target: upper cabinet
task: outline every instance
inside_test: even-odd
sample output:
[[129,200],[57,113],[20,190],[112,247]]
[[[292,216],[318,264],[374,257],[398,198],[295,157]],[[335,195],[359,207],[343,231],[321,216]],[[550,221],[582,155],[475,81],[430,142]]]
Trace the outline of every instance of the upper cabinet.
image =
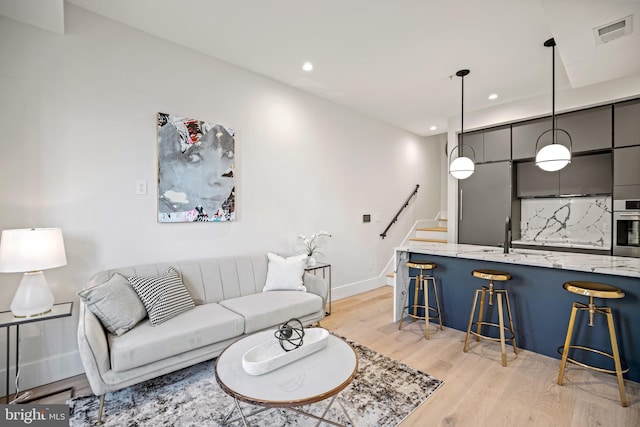
[[[612,108],[611,105],[567,113],[556,116],[556,127],[567,131],[572,139],[572,153],[578,153],[599,150],[612,149]],[[534,158],[536,153],[536,142],[542,133],[552,128],[551,116],[512,125],[512,158],[516,160]]]
[[498,161],[510,160],[511,156],[511,129],[509,125],[501,127],[467,133],[465,133],[463,143],[465,147],[464,152],[467,157],[471,157],[471,150],[467,147],[472,147],[475,155],[475,163],[479,164]]
[[626,102],[614,104],[614,147],[623,147],[635,145],[640,145],[640,99]]
[[539,136],[544,132],[552,127],[551,122],[551,117],[548,118],[538,119],[522,123],[514,124],[512,127],[512,158],[515,160],[534,158],[536,153],[536,143]]
[[553,172],[544,171],[537,167],[533,161],[517,163],[516,169],[516,197],[549,197],[575,195],[612,194],[612,160],[611,153],[601,153],[574,157],[569,165],[559,171]]
[[572,152],[577,153],[612,148],[612,105],[577,111],[556,116],[557,122],[557,128],[563,129],[571,135],[572,141]]

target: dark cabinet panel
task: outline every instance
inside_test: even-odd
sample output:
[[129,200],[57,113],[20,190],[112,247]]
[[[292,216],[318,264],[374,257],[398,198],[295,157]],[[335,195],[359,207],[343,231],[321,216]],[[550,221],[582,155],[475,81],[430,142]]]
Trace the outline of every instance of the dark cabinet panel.
[[554,196],[558,195],[560,182],[559,171],[553,172],[548,172],[541,169],[535,165],[535,161],[516,163],[516,193],[517,197],[531,197]]
[[621,147],[635,145],[640,145],[640,100],[631,101],[617,104],[614,104],[614,147]]
[[640,146],[636,146],[632,147],[614,148],[614,185],[640,185]]
[[559,172],[560,183],[559,190],[559,194],[563,195],[580,194],[611,194],[613,185],[612,180],[612,158],[611,153],[603,153],[603,154],[579,156],[573,157],[572,162]]
[[[595,150],[608,149],[612,148],[612,108],[610,104],[607,106],[594,108],[563,114],[557,116],[557,127],[566,131],[571,135],[572,141],[572,152],[576,153]],[[559,142],[564,143],[561,139]]]
[[561,170],[554,172],[544,171],[537,167],[533,161],[518,163],[516,167],[516,197],[550,197],[562,195],[589,194],[611,194],[613,185],[612,180],[612,161],[610,152],[592,155],[574,156],[571,163]]
[[[478,132],[464,133],[463,147],[464,156],[474,159],[474,163],[483,163],[484,161],[483,134],[482,130]],[[458,153],[458,157],[462,155]],[[469,148],[470,146],[472,150]]]
[[484,147],[484,162],[502,161],[511,159],[511,130],[510,126],[488,130],[483,133]]
[[478,164],[474,174],[469,178],[460,182],[460,201],[458,223],[459,243],[496,246],[504,241],[505,217],[510,216],[512,199],[511,182],[511,165],[509,161],[492,163]]
[[523,123],[515,124],[512,127],[512,158],[515,160],[534,158],[536,150],[536,142],[539,136],[544,132],[552,128],[551,117],[547,118],[539,119]]

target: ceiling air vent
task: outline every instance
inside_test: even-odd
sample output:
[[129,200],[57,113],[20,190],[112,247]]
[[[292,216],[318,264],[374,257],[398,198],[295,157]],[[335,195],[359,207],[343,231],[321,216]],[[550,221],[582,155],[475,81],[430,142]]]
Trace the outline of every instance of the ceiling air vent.
[[600,26],[593,28],[594,37],[596,44],[606,43],[620,37],[628,35],[632,33],[632,19],[633,15],[628,15],[628,16]]

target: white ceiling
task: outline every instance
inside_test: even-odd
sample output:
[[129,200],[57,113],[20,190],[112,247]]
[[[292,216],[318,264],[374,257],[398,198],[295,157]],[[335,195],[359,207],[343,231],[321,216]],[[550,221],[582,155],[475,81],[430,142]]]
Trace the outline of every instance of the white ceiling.
[[[421,135],[446,132],[448,118],[460,113],[460,80],[454,73],[464,67],[472,71],[465,79],[465,113],[551,93],[551,49],[543,46],[545,40],[553,36],[557,42],[556,90],[581,87],[640,73],[640,0],[340,0],[121,0],[65,0],[69,3],[130,26],[354,109]],[[631,35],[600,45],[595,45],[592,28],[632,14],[635,28]],[[44,0],[0,0],[4,3],[38,4]],[[300,69],[304,61],[311,61],[315,68],[310,74]],[[492,92],[500,97],[493,101],[486,99]],[[63,0],[51,1],[62,5]]]

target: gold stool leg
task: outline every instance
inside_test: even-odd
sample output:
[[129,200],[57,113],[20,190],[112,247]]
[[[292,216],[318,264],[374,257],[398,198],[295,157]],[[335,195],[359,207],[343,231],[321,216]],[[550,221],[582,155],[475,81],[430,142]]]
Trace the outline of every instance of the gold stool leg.
[[576,314],[578,310],[577,303],[573,302],[572,309],[568,326],[567,333],[563,350],[561,361],[560,368],[557,380],[557,385],[562,385],[564,373],[566,365],[568,354],[570,348],[572,335],[575,323]]
[[516,336],[512,318],[512,314],[510,306],[509,296],[507,291],[505,289],[504,293],[507,309],[507,314],[509,322],[509,328],[511,333],[513,337],[512,342],[514,353],[517,354]]
[[425,326],[425,338],[430,340],[429,327],[429,311],[428,306],[429,308],[428,297],[428,280],[426,276],[421,276],[422,281],[421,284],[421,288],[423,291],[424,308]]
[[506,353],[506,348],[504,328],[504,318],[502,300],[502,293],[496,293],[497,299],[499,320],[499,324],[500,342],[501,348],[502,366],[505,367],[507,366]]
[[416,322],[417,310],[419,291],[419,286],[421,283],[421,276],[422,278],[421,272],[419,275],[414,278],[414,296],[412,308],[413,312],[412,322]]
[[[481,334],[482,327],[481,322],[483,321],[484,305],[487,292],[487,290],[484,286],[481,291],[481,297],[479,310],[478,317],[477,330],[476,341],[479,342],[481,337],[477,336]],[[491,302],[491,293],[490,295],[490,304]]]
[[470,316],[468,326],[467,332],[464,343],[463,352],[467,352],[468,348],[468,341],[472,325],[475,312],[475,308],[477,303],[478,298],[478,294],[482,291],[476,290],[474,299]]
[[436,287],[436,283],[435,276],[434,278],[433,276],[429,278],[431,281],[434,290],[434,294],[437,312],[440,328],[440,330],[443,330],[443,326],[441,316],[441,312],[439,302],[438,295]]
[[621,402],[621,406],[626,407],[628,406],[628,402],[626,396],[624,385],[624,380],[622,374],[622,367],[620,359],[616,335],[614,327],[613,317],[611,309],[608,307],[605,308],[609,331],[615,367],[616,374]]

